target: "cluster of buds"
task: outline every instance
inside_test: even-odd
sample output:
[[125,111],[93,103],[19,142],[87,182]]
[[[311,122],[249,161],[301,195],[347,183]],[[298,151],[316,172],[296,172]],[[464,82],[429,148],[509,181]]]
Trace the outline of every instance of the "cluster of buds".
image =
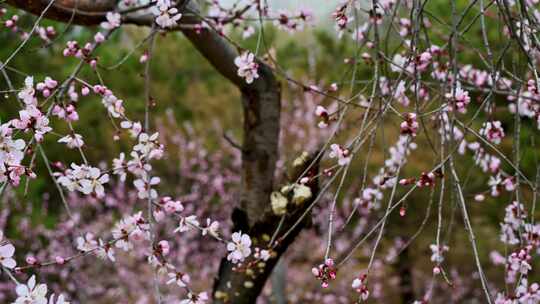
[[86,59],[86,60],[94,69],[97,65],[97,59],[95,59],[89,58],[91,52],[93,51],[94,47],[91,43],[86,43],[84,47],[80,47],[77,41],[68,41],[63,51],[63,55],[66,57],[70,57],[71,56],[80,59]]
[[359,294],[361,302],[362,301],[366,301],[369,297],[369,291],[367,287],[367,275],[363,274],[353,280],[352,284],[352,288]]
[[12,17],[4,22],[4,25],[8,28],[15,32],[17,29],[17,22],[19,19],[18,15],[13,15]]
[[37,28],[37,32],[39,36],[42,40],[46,42],[50,42],[56,35],[57,34],[56,31],[53,26],[49,26],[45,27],[39,27]]
[[420,187],[427,187],[434,186],[435,184],[435,180],[436,176],[435,173],[431,172],[427,173],[426,172],[422,172],[420,178],[417,182],[417,186]]
[[402,122],[400,126],[400,130],[401,134],[406,135],[410,135],[414,138],[417,134],[418,129],[419,125],[416,118],[417,117],[415,113],[406,113],[404,116],[404,121]]
[[51,91],[52,91],[57,87],[58,83],[58,82],[50,77],[46,77],[44,81],[45,82],[40,82],[36,84],[36,89],[42,93],[43,97],[47,98],[51,95]]
[[312,268],[312,272],[315,277],[319,280],[321,281],[321,287],[326,288],[329,286],[329,281],[337,279],[336,278],[336,273],[337,271],[334,266],[334,261],[330,258],[325,260],[324,264],[321,264],[317,267]]
[[68,105],[64,107],[61,105],[56,104],[53,108],[52,113],[55,116],[61,119],[65,119],[66,121],[70,121],[70,122],[79,120],[79,116],[74,105],[72,104],[68,104]]

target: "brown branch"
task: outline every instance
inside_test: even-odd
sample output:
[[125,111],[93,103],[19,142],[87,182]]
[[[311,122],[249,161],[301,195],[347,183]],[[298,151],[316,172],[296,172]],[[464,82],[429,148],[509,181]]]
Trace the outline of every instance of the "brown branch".
[[[55,0],[55,2],[45,15],[46,18],[59,21],[66,22],[70,20],[73,16],[73,23],[80,25],[96,25],[103,21],[105,16],[106,12],[115,10],[118,0]],[[39,15],[47,7],[51,0],[7,0],[7,3],[13,6],[34,14]]]

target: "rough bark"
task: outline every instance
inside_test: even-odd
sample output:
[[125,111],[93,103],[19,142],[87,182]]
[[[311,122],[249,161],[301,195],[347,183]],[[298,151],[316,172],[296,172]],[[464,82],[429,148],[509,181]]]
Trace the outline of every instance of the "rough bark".
[[[262,246],[267,243],[278,225],[280,218],[272,213],[270,202],[270,195],[274,188],[274,178],[277,158],[280,126],[281,94],[280,85],[271,68],[260,62],[259,77],[251,84],[246,84],[244,80],[237,76],[237,68],[233,63],[238,54],[236,47],[216,32],[207,29],[197,32],[188,26],[200,22],[197,16],[198,9],[193,2],[181,1],[180,7],[182,12],[192,12],[182,17],[180,26],[174,30],[181,30],[195,47],[214,67],[222,75],[238,87],[242,94],[242,105],[244,110],[242,158],[241,189],[239,205],[234,209],[232,216],[235,231],[240,230],[251,235],[255,246]],[[275,249],[275,256],[255,271],[241,272],[235,271],[233,265],[223,258],[214,286],[214,295],[219,294],[224,296],[214,299],[214,303],[254,303],[276,263],[307,222],[299,224],[286,238],[281,240]],[[118,0],[56,0],[44,15],[45,18],[87,26],[97,25],[105,20],[105,12],[115,10]],[[50,4],[50,0],[7,0],[8,4],[40,16],[44,9]],[[147,26],[153,26],[154,19],[151,15],[134,12],[123,16],[123,23]],[[287,231],[303,212],[303,207],[299,207],[289,213],[281,231]],[[314,197],[318,191],[318,184],[315,179],[310,185]],[[318,169],[318,163],[310,169],[309,174],[315,175]]]

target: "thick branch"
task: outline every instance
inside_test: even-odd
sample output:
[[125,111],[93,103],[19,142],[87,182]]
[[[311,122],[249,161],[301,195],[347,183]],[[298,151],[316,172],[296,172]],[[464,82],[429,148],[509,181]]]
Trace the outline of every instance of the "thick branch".
[[[72,22],[75,24],[84,25],[96,25],[103,21],[105,16],[106,12],[115,10],[118,0],[55,0],[53,6],[49,9],[45,15],[46,18],[64,22],[66,22],[73,18]],[[31,13],[38,15],[47,7],[51,0],[7,0],[7,3],[11,5]]]

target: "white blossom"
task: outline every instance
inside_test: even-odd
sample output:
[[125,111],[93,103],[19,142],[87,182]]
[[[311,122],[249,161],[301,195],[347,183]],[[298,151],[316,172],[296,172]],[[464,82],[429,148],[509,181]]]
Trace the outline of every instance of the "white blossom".
[[188,294],[186,299],[181,300],[179,304],[204,304],[209,300],[208,296],[206,292],[202,292],[198,294],[197,295],[190,292]]
[[47,300],[46,296],[47,290],[47,284],[40,284],[36,286],[36,282],[35,275],[32,275],[26,284],[21,284],[17,285],[16,290],[17,297],[14,304],[47,304]]
[[11,244],[9,243],[4,245],[0,246],[0,262],[3,266],[7,268],[12,269],[16,266],[16,262],[13,258],[14,253],[15,251],[15,247]]
[[170,28],[176,26],[182,15],[175,6],[174,8],[170,0],[158,0],[157,3],[150,9],[156,18],[155,21],[160,27],[165,28]]
[[255,61],[255,56],[253,53],[246,51],[239,56],[235,58],[234,62],[238,69],[237,73],[239,77],[244,78],[248,84],[251,84],[255,79],[259,78],[258,69],[259,65]]
[[227,250],[231,252],[228,254],[227,259],[228,260],[235,264],[239,262],[243,262],[245,258],[249,257],[251,254],[251,246],[252,242],[248,234],[244,234],[240,231],[232,234],[232,242],[227,243]]
[[82,136],[79,134],[70,134],[63,137],[58,140],[59,143],[65,143],[68,147],[69,148],[73,149],[74,148],[79,148],[83,146],[84,144],[84,142]]
[[106,17],[107,21],[101,23],[101,27],[105,29],[111,30],[116,28],[120,26],[121,24],[121,16],[119,13],[111,12],[107,12]]

